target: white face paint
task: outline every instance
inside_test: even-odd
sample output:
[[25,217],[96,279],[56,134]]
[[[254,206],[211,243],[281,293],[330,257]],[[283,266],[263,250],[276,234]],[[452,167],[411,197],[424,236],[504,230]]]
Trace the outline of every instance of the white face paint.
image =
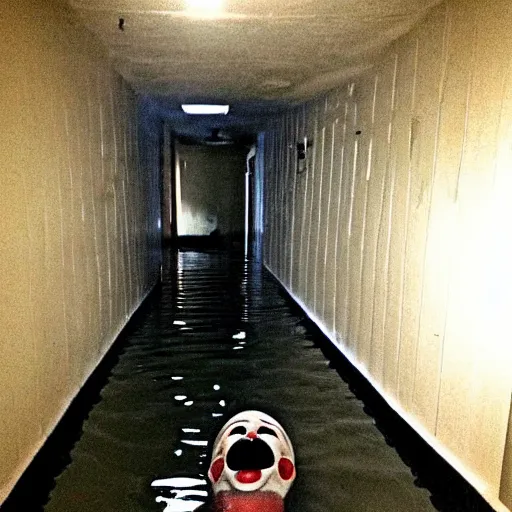
[[296,475],[294,453],[290,440],[281,425],[271,417],[258,411],[246,411],[231,418],[221,430],[214,443],[212,459],[208,475],[213,485],[214,494],[224,491],[239,491],[250,492],[259,491],[274,492],[284,499]]

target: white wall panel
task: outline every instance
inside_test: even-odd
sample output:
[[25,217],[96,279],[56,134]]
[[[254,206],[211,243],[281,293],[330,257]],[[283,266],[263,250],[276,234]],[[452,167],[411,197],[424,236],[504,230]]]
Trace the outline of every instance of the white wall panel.
[[[95,38],[77,25],[72,16],[59,2],[23,0],[0,5],[0,50],[2,57],[0,112],[2,120],[0,210],[2,233],[0,244],[0,348],[2,355],[0,385],[0,503],[5,498],[94,368],[158,278],[160,262],[159,220],[159,125],[149,104],[138,104],[135,94],[113,70],[105,51]],[[139,128],[145,149],[139,152]]]
[[[266,263],[330,337],[399,412],[498,509],[510,508],[511,437],[508,433],[512,383],[512,349],[507,325],[512,303],[512,233],[507,223],[511,220],[512,76],[512,5],[505,0],[490,3],[458,0],[443,2],[406,36],[393,43],[372,70],[326,97],[288,113],[283,124],[274,126],[272,150],[276,160],[267,159],[268,179],[289,196],[268,207],[269,224],[279,222],[286,237],[273,237]],[[292,151],[305,136],[314,139],[306,169],[291,179],[298,164]]]

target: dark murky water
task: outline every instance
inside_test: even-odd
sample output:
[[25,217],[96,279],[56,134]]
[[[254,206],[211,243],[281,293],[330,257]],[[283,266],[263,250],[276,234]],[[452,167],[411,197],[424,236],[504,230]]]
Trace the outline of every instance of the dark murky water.
[[206,480],[211,442],[222,424],[234,413],[247,408],[256,408],[275,416],[286,428],[295,447],[298,476],[287,499],[287,511],[292,512],[364,512],[434,511],[427,491],[416,487],[409,469],[389,446],[362,406],[313,342],[312,338],[272,278],[255,264],[233,261],[223,254],[180,253],[176,271],[171,264],[163,277],[161,296],[152,305],[143,322],[130,337],[98,404],[94,408],[84,426],[84,433],[72,452],[72,462],[59,478],[45,512],[111,512],[192,511],[208,501],[209,489]]

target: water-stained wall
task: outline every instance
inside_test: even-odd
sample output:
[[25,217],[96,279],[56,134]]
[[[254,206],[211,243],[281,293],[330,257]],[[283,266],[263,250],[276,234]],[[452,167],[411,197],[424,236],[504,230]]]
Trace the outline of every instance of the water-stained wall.
[[[511,436],[507,440],[512,384],[512,347],[509,327],[512,283],[512,232],[509,225],[512,214],[512,4],[507,0],[492,2],[460,0],[441,3],[415,30],[394,43],[382,57],[374,70],[319,101],[289,112],[266,136],[266,264],[339,347],[398,411],[498,509],[512,508],[510,484],[503,475],[511,476]],[[306,137],[312,144],[304,161],[297,160],[296,144]]]
[[159,268],[159,125],[152,117],[151,103],[142,100],[137,108],[136,96],[111,67],[106,53],[96,39],[84,31],[57,1],[7,0],[0,4],[0,134],[0,361],[0,504],[58,421],[65,409],[156,280]]
[[178,235],[193,235],[206,236],[217,230],[220,235],[225,236],[239,235],[240,240],[244,232],[245,178],[246,157],[249,150],[233,146],[204,146],[177,144],[177,163],[179,167],[178,194],[179,205],[178,228]]

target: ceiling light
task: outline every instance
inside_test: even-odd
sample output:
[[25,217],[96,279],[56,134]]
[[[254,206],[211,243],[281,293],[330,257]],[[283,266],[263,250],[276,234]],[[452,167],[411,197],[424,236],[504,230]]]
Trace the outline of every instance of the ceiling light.
[[183,111],[188,114],[199,115],[210,115],[219,114],[224,115],[228,114],[229,110],[229,105],[213,105],[187,104],[183,104],[182,107]]
[[187,8],[187,12],[193,15],[199,16],[210,17],[218,15],[222,12],[223,8],[224,0],[186,0]]

